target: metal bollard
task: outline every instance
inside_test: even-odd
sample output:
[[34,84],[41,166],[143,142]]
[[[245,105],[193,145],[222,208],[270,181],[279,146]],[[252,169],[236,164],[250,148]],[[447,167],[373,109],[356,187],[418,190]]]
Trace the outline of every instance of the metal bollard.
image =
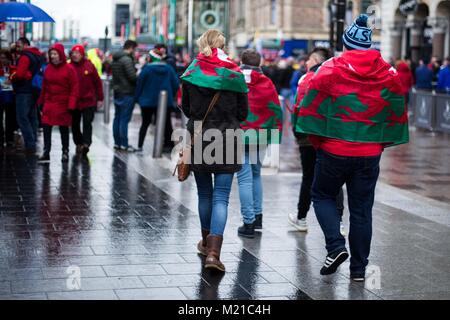
[[103,81],[104,97],[104,122],[105,124],[109,124],[110,120],[110,114],[111,100],[111,96],[110,81],[111,80],[107,79]]
[[157,117],[155,135],[154,147],[153,154],[153,158],[161,158],[162,156],[164,139],[166,122],[167,115],[168,91],[161,91],[160,93],[158,105]]

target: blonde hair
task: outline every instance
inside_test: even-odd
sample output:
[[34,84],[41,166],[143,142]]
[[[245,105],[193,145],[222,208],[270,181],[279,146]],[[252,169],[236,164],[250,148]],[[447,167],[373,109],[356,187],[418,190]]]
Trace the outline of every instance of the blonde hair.
[[212,29],[207,31],[197,40],[197,44],[201,53],[206,56],[210,56],[212,53],[212,49],[217,48],[224,49],[226,40],[224,34],[220,31],[216,29]]

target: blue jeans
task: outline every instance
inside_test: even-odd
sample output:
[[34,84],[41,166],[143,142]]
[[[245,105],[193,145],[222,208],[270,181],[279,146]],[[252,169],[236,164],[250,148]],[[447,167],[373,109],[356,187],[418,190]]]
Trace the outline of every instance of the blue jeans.
[[199,202],[199,211],[202,229],[209,230],[211,235],[219,236],[223,236],[226,225],[228,214],[228,208],[229,200],[234,174],[214,174],[214,186],[213,183],[213,178],[211,173],[196,172],[194,173],[197,185]]
[[241,206],[241,212],[245,224],[252,224],[255,220],[256,215],[261,215],[263,211],[262,207],[263,197],[263,191],[261,175],[262,162],[263,160],[261,156],[255,151],[245,150],[245,160],[241,170],[237,175],[239,186],[239,191]]
[[22,93],[16,95],[16,112],[17,122],[19,126],[22,133],[26,149],[34,150],[36,149],[37,135],[38,120],[37,115],[37,109],[35,104],[35,100],[32,94],[20,94]]
[[340,251],[345,248],[345,239],[340,233],[340,222],[341,218],[337,208],[337,203],[336,199],[343,184],[347,185],[349,211],[350,211],[350,227],[349,240],[351,257],[350,264],[350,271],[355,274],[364,274],[368,261],[372,236],[372,210],[374,203],[375,190],[380,171],[379,165],[381,156],[373,157],[344,157],[332,155],[320,149],[317,154],[317,160],[315,170],[315,177],[312,189],[312,198],[317,218],[325,236],[327,252],[331,254]]
[[128,126],[130,121],[132,117],[133,111],[135,105],[135,101],[133,96],[122,96],[114,99],[115,109],[115,115],[113,125],[113,132],[115,144],[117,146],[127,148],[129,147],[128,140]]

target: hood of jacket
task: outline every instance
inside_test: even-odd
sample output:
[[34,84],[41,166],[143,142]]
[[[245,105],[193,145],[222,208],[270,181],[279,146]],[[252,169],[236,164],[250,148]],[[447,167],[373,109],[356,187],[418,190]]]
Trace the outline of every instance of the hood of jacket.
[[118,61],[124,57],[128,56],[128,57],[132,58],[130,54],[129,54],[124,51],[119,51],[121,52],[116,52],[113,56],[113,61]]
[[359,77],[368,78],[378,78],[379,76],[384,74],[382,71],[389,67],[382,57],[380,52],[375,50],[351,50],[345,52],[341,57],[337,58],[336,63],[339,64],[339,62],[345,65],[347,71],[355,76]]
[[145,68],[149,68],[150,69],[154,72],[159,75],[163,75],[168,74],[170,70],[168,68],[170,67],[165,63],[155,62],[157,63],[153,63],[147,64]]
[[29,48],[25,48],[24,47],[23,52],[28,52],[33,54],[37,56],[41,56],[42,54],[42,53],[38,48],[32,47],[27,47]]
[[60,65],[66,64],[67,62],[67,58],[65,54],[64,45],[60,43],[56,43],[50,48],[48,52],[50,57],[50,52],[54,50],[58,53],[59,57],[60,57],[61,63]]

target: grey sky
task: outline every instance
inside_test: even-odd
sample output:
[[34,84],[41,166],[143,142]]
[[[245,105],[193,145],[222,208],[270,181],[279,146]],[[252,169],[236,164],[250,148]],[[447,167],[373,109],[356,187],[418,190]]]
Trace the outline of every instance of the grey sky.
[[112,18],[112,5],[111,0],[75,0],[71,1],[65,0],[31,0],[32,3],[40,7],[52,16],[56,22],[56,36],[61,38],[63,30],[63,20],[69,18],[80,21],[80,36],[87,36],[95,38],[104,37],[104,29],[108,24],[111,31]]

